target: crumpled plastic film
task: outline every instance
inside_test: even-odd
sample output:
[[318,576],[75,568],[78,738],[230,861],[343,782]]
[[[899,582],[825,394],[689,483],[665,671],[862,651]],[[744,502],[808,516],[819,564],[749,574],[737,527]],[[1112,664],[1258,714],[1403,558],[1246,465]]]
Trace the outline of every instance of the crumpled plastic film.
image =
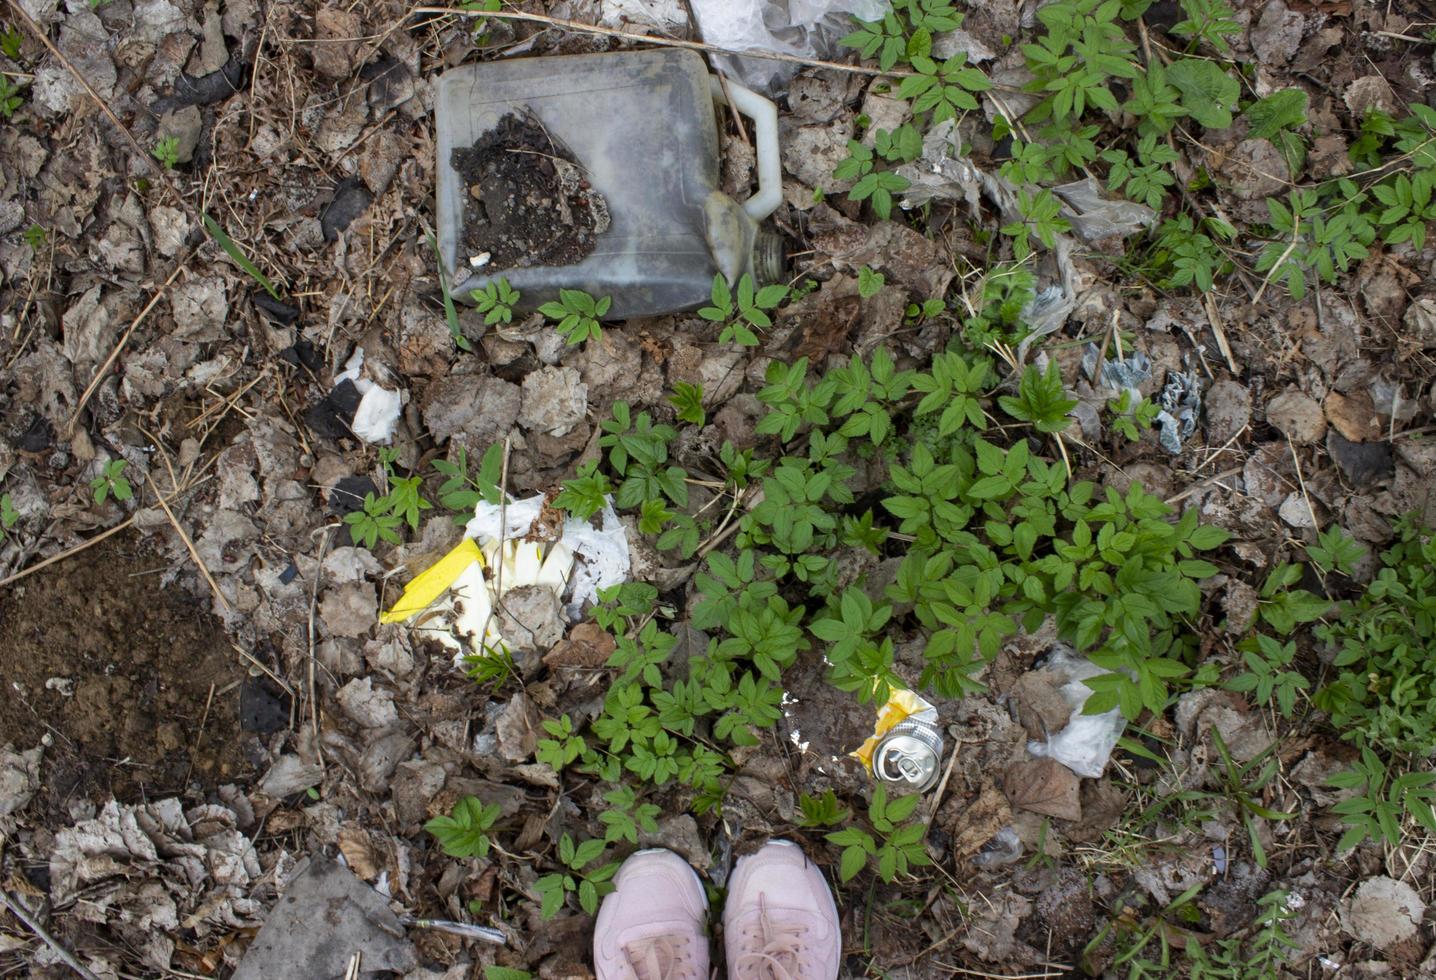
[[1167,381],[1158,399],[1161,410],[1156,417],[1159,428],[1159,443],[1171,454],[1180,453],[1183,441],[1195,432],[1202,405],[1200,378],[1195,371],[1173,371],[1168,372]]
[[[881,20],[890,9],[889,0],[690,0],[705,43],[734,50],[753,50],[828,60],[834,52],[838,40],[855,29],[854,18],[867,21]],[[798,65],[768,59],[716,56],[715,60],[722,70],[748,87],[771,96],[783,94]]]
[[1047,658],[1045,669],[1059,675],[1063,680],[1059,692],[1071,709],[1068,724],[1058,732],[1050,734],[1046,741],[1033,740],[1028,743],[1028,750],[1032,755],[1051,757],[1079,775],[1094,778],[1100,777],[1127,722],[1117,707],[1097,715],[1085,715],[1082,710],[1093,691],[1083,682],[1087,679],[1108,672],[1064,644],[1057,644]]
[[871,775],[873,754],[882,738],[898,724],[909,719],[937,724],[938,716],[935,708],[915,693],[907,689],[897,688],[892,691],[887,701],[878,711],[873,734],[856,750],[849,755],[858,759]]
[[[975,219],[981,216],[980,198],[985,197],[996,207],[1004,224],[1019,221],[1018,188],[999,173],[988,173],[961,154],[955,119],[930,128],[924,138],[922,156],[896,170],[910,182],[900,201],[904,209],[920,206],[934,200],[963,200]],[[1031,331],[1018,348],[1018,361],[1025,361],[1028,350],[1036,340],[1060,329],[1076,304],[1079,276],[1072,261],[1073,240],[1070,235],[1055,234],[1053,247],[1039,260],[1035,270],[1040,286],[1021,315]],[[1151,225],[1157,217],[1156,211],[1138,203],[1104,197],[1096,181],[1086,178],[1051,189],[1063,206],[1061,212],[1081,238],[1090,241],[1117,236],[1125,237]]]

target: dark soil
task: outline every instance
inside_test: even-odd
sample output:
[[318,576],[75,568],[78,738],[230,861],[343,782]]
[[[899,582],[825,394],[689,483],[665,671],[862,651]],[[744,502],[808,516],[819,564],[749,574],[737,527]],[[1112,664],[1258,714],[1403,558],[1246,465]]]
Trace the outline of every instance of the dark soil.
[[551,137],[535,119],[510,113],[468,149],[454,149],[450,162],[468,186],[462,242],[467,253],[457,257],[461,272],[467,267],[469,257],[489,253],[483,272],[534,266],[564,266],[579,263],[596,249],[597,237],[609,227],[607,202],[590,188],[584,168],[569,149]]
[[129,531],[55,565],[0,596],[0,745],[35,746],[48,733],[47,768],[59,778],[46,780],[51,805],[60,806],[70,797],[110,791],[123,802],[184,792],[186,778],[207,787],[239,780],[245,775],[236,708],[241,671],[220,624],[199,601],[180,588],[160,586],[163,560],[152,557]]

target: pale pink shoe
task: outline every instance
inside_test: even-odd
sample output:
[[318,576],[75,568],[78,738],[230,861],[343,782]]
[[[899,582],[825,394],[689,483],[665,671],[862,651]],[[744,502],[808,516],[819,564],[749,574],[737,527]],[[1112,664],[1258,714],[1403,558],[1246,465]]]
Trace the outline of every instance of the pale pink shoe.
[[842,950],[839,919],[831,891],[819,869],[808,861],[798,844],[777,839],[737,863],[730,880],[724,915],[725,946],[730,980],[837,980]]
[[682,857],[666,849],[639,850],[625,861],[613,879],[617,889],[603,900],[596,922],[593,949],[595,974],[598,980],[708,980],[709,966],[708,938],[705,929],[708,902],[699,877]]

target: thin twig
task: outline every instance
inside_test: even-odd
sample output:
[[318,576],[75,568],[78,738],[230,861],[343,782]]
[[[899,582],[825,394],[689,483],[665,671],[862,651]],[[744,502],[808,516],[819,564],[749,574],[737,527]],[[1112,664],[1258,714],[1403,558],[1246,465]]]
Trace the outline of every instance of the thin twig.
[[315,612],[317,604],[317,597],[322,577],[323,564],[333,525],[327,525],[320,529],[322,533],[321,544],[311,591],[307,623],[308,656],[307,669],[307,682],[310,716],[316,753],[321,765],[325,764],[318,721],[318,708],[316,676]]
[[64,429],[66,436],[72,436],[80,414],[103,380],[126,345],[136,329],[162,297],[196,252],[192,251],[177,263],[167,279],[154,293],[149,301],[133,320],[121,336],[80,397]]
[[[132,515],[120,523],[81,543],[47,558],[29,567],[0,580],[0,588],[10,585],[35,573],[50,565],[61,561],[81,552],[126,529],[134,523],[136,517]],[[179,490],[162,500],[172,500],[208,481],[212,477],[206,476],[191,486]]]
[[739,50],[700,42],[668,38],[626,31],[545,15],[514,11],[488,12],[429,6],[413,8],[413,14],[480,17],[486,19],[523,21],[642,43],[784,62],[873,76],[909,77],[918,74],[912,71],[896,69],[885,70],[864,65],[855,65],[760,50]]
[[0,889],[0,901],[41,940],[54,951],[57,956],[79,976],[88,980],[98,980],[97,976],[80,963],[78,959],[57,941],[22,903],[3,889]]
[[168,502],[160,493],[149,474],[145,472],[145,479],[155,494],[161,507],[184,544],[194,562],[202,574],[222,608],[227,612],[232,611],[232,607],[200,556],[191,538],[180,523],[169,506]]
[[188,784],[193,771],[195,757],[198,753],[200,744],[212,705],[216,689],[213,681],[210,685],[200,724],[195,736],[185,776],[181,783],[180,793],[183,793]]

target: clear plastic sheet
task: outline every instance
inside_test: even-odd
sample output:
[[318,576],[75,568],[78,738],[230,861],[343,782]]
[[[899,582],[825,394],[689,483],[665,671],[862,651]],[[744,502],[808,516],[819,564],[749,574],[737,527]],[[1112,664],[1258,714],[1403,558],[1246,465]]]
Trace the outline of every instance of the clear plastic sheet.
[[[734,50],[753,50],[827,60],[837,53],[837,42],[854,29],[854,18],[870,21],[881,19],[891,8],[887,0],[690,0],[705,43]],[[771,96],[783,94],[798,65],[766,59],[720,56],[715,59],[721,70],[749,87]]]

